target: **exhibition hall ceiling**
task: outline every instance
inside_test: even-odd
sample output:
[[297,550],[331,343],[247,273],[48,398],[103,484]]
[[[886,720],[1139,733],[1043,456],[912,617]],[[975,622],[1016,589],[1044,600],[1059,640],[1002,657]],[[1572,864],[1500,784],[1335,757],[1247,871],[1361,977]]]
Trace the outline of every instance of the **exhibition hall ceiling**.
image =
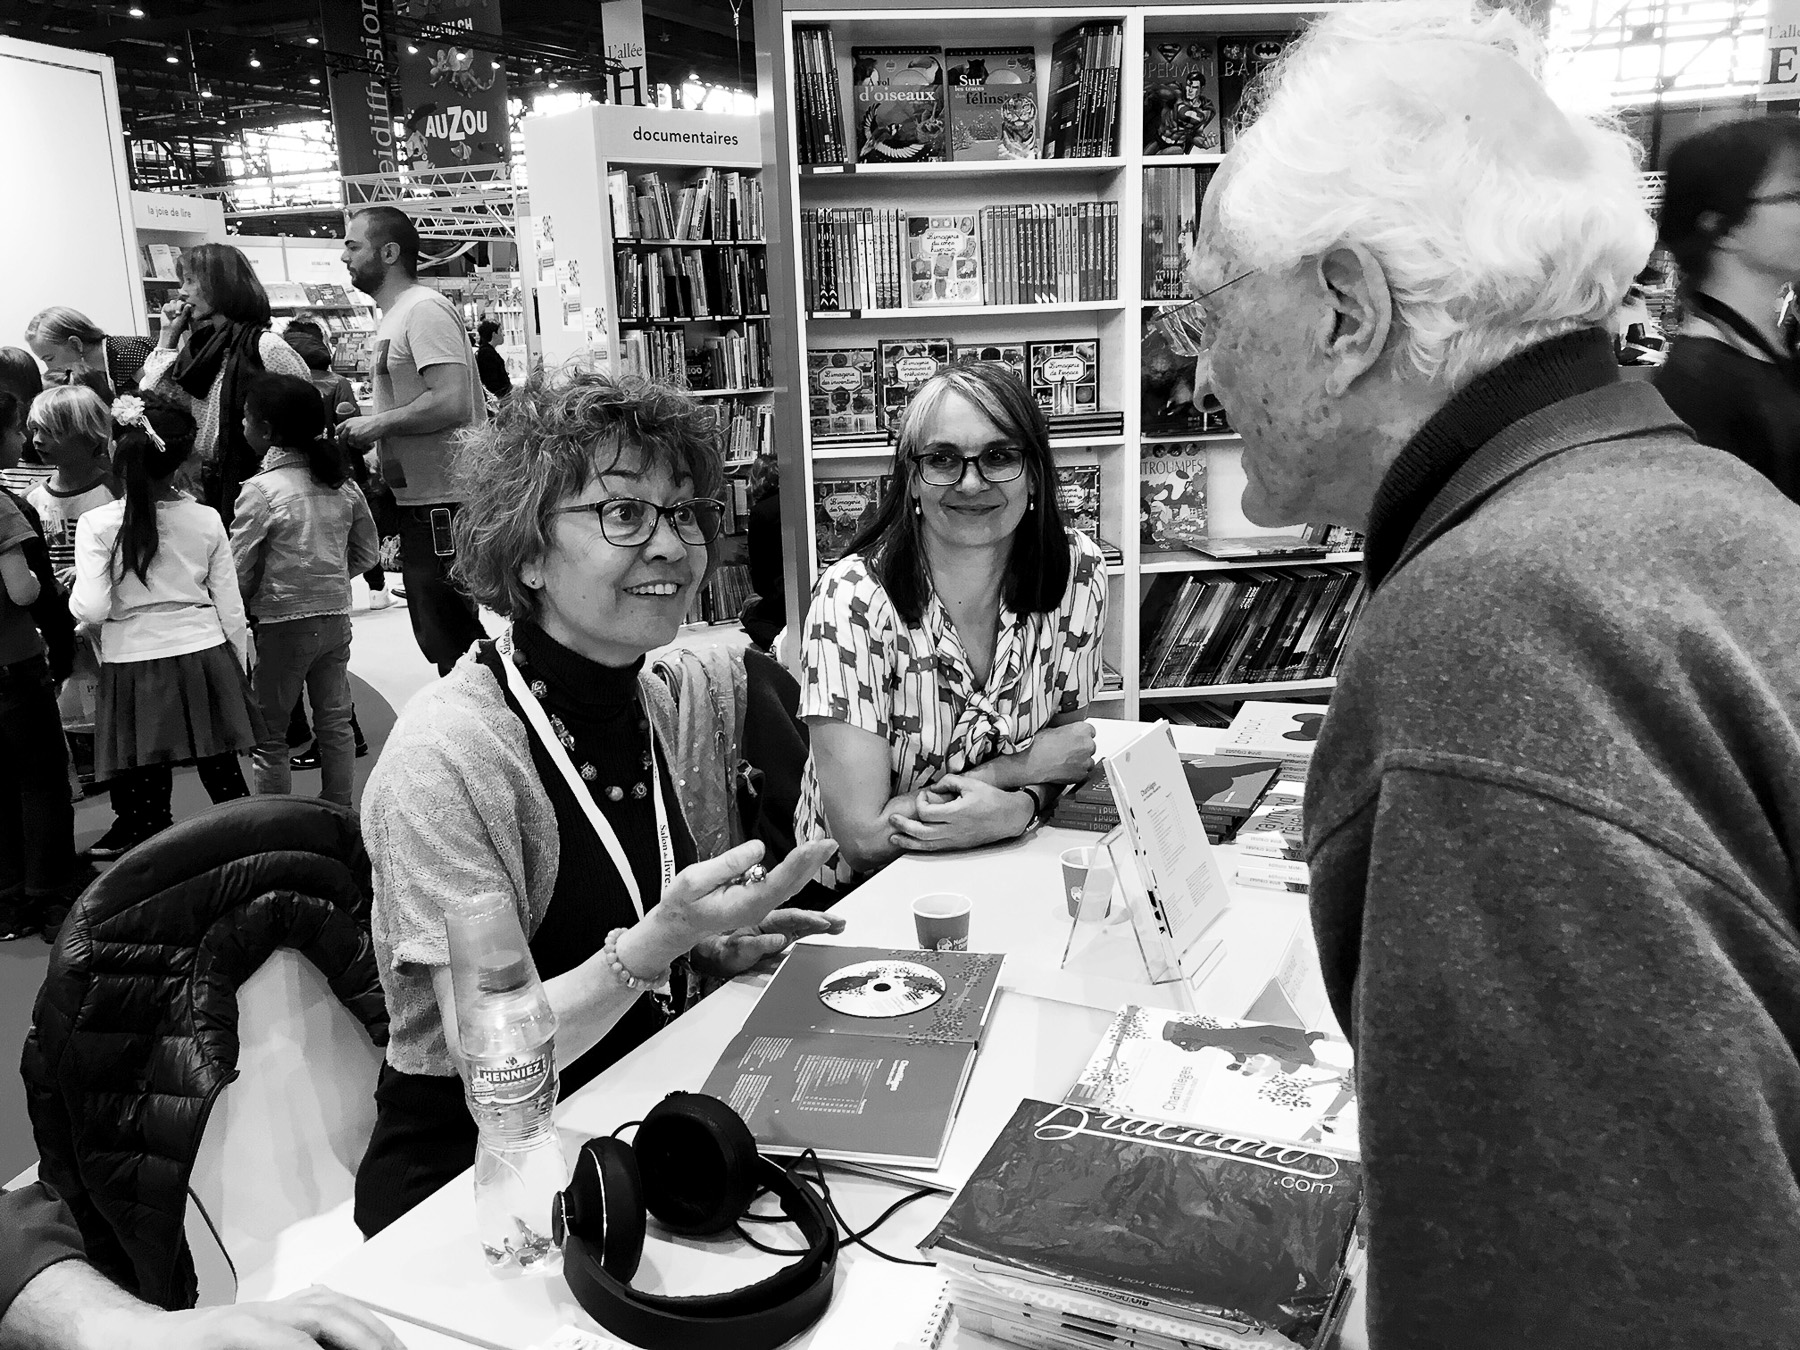
[[[122,111],[130,134],[145,138],[211,136],[329,116],[325,65],[335,56],[320,41],[319,4],[308,0],[142,0],[97,4],[66,0],[0,0],[0,35],[106,52],[116,63]],[[560,89],[603,89],[601,5],[594,0],[481,0],[501,6],[502,50],[510,93],[526,99],[555,79]],[[754,89],[755,69],[751,3],[740,3],[736,35],[731,0],[645,0],[643,11],[649,83],[679,84],[694,75],[704,82]],[[406,43],[410,3],[384,3],[395,42]]]

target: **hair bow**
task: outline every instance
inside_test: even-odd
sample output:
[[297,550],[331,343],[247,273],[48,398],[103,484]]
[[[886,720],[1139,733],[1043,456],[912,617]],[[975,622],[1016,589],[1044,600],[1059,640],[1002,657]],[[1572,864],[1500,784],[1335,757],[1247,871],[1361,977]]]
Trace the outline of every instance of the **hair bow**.
[[128,394],[116,397],[111,407],[111,417],[120,426],[141,426],[148,437],[159,449],[166,451],[166,445],[147,417],[147,407],[143,398]]

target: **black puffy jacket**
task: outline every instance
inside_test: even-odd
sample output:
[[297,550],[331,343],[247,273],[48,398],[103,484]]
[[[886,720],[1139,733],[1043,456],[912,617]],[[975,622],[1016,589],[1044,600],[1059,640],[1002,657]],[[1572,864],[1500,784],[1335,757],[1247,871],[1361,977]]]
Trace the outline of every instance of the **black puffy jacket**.
[[387,1015],[368,931],[370,870],[354,815],[324,801],[261,795],[224,804],[173,827],[125,856],[81,897],[62,928],[36,1005],[22,1063],[42,1178],[65,1199],[77,1219],[92,1265],[143,1299],[171,1309],[192,1306],[197,1296],[196,1273],[182,1233],[188,1180],[211,1108],[221,1090],[237,1077],[237,990],[276,948],[295,948],[314,964],[378,1045],[387,1043]]

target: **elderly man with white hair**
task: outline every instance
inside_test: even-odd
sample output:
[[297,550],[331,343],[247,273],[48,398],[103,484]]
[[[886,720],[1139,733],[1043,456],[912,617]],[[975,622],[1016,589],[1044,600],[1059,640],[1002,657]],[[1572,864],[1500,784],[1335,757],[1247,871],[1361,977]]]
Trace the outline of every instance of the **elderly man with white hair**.
[[1192,281],[1203,308],[1200,367],[1245,440],[1245,513],[1263,525],[1329,520],[1366,531],[1370,600],[1346,655],[1307,787],[1314,927],[1335,1012],[1357,1044],[1369,1210],[1371,1345],[1392,1348],[1800,1344],[1800,928],[1800,514],[1754,470],[1695,441],[1648,384],[1620,382],[1604,327],[1652,246],[1631,143],[1613,129],[1559,108],[1539,81],[1539,43],[1512,14],[1464,5],[1370,3],[1329,15],[1289,52],[1207,197]]

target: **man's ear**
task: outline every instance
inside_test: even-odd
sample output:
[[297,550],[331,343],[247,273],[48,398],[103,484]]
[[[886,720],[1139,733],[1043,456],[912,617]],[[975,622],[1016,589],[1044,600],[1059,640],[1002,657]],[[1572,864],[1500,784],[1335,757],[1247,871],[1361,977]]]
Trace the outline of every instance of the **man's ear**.
[[1328,311],[1320,332],[1320,350],[1330,367],[1326,380],[1327,393],[1341,395],[1377,363],[1386,347],[1392,323],[1392,298],[1385,272],[1377,257],[1363,245],[1346,243],[1335,247],[1318,257],[1316,268]]

